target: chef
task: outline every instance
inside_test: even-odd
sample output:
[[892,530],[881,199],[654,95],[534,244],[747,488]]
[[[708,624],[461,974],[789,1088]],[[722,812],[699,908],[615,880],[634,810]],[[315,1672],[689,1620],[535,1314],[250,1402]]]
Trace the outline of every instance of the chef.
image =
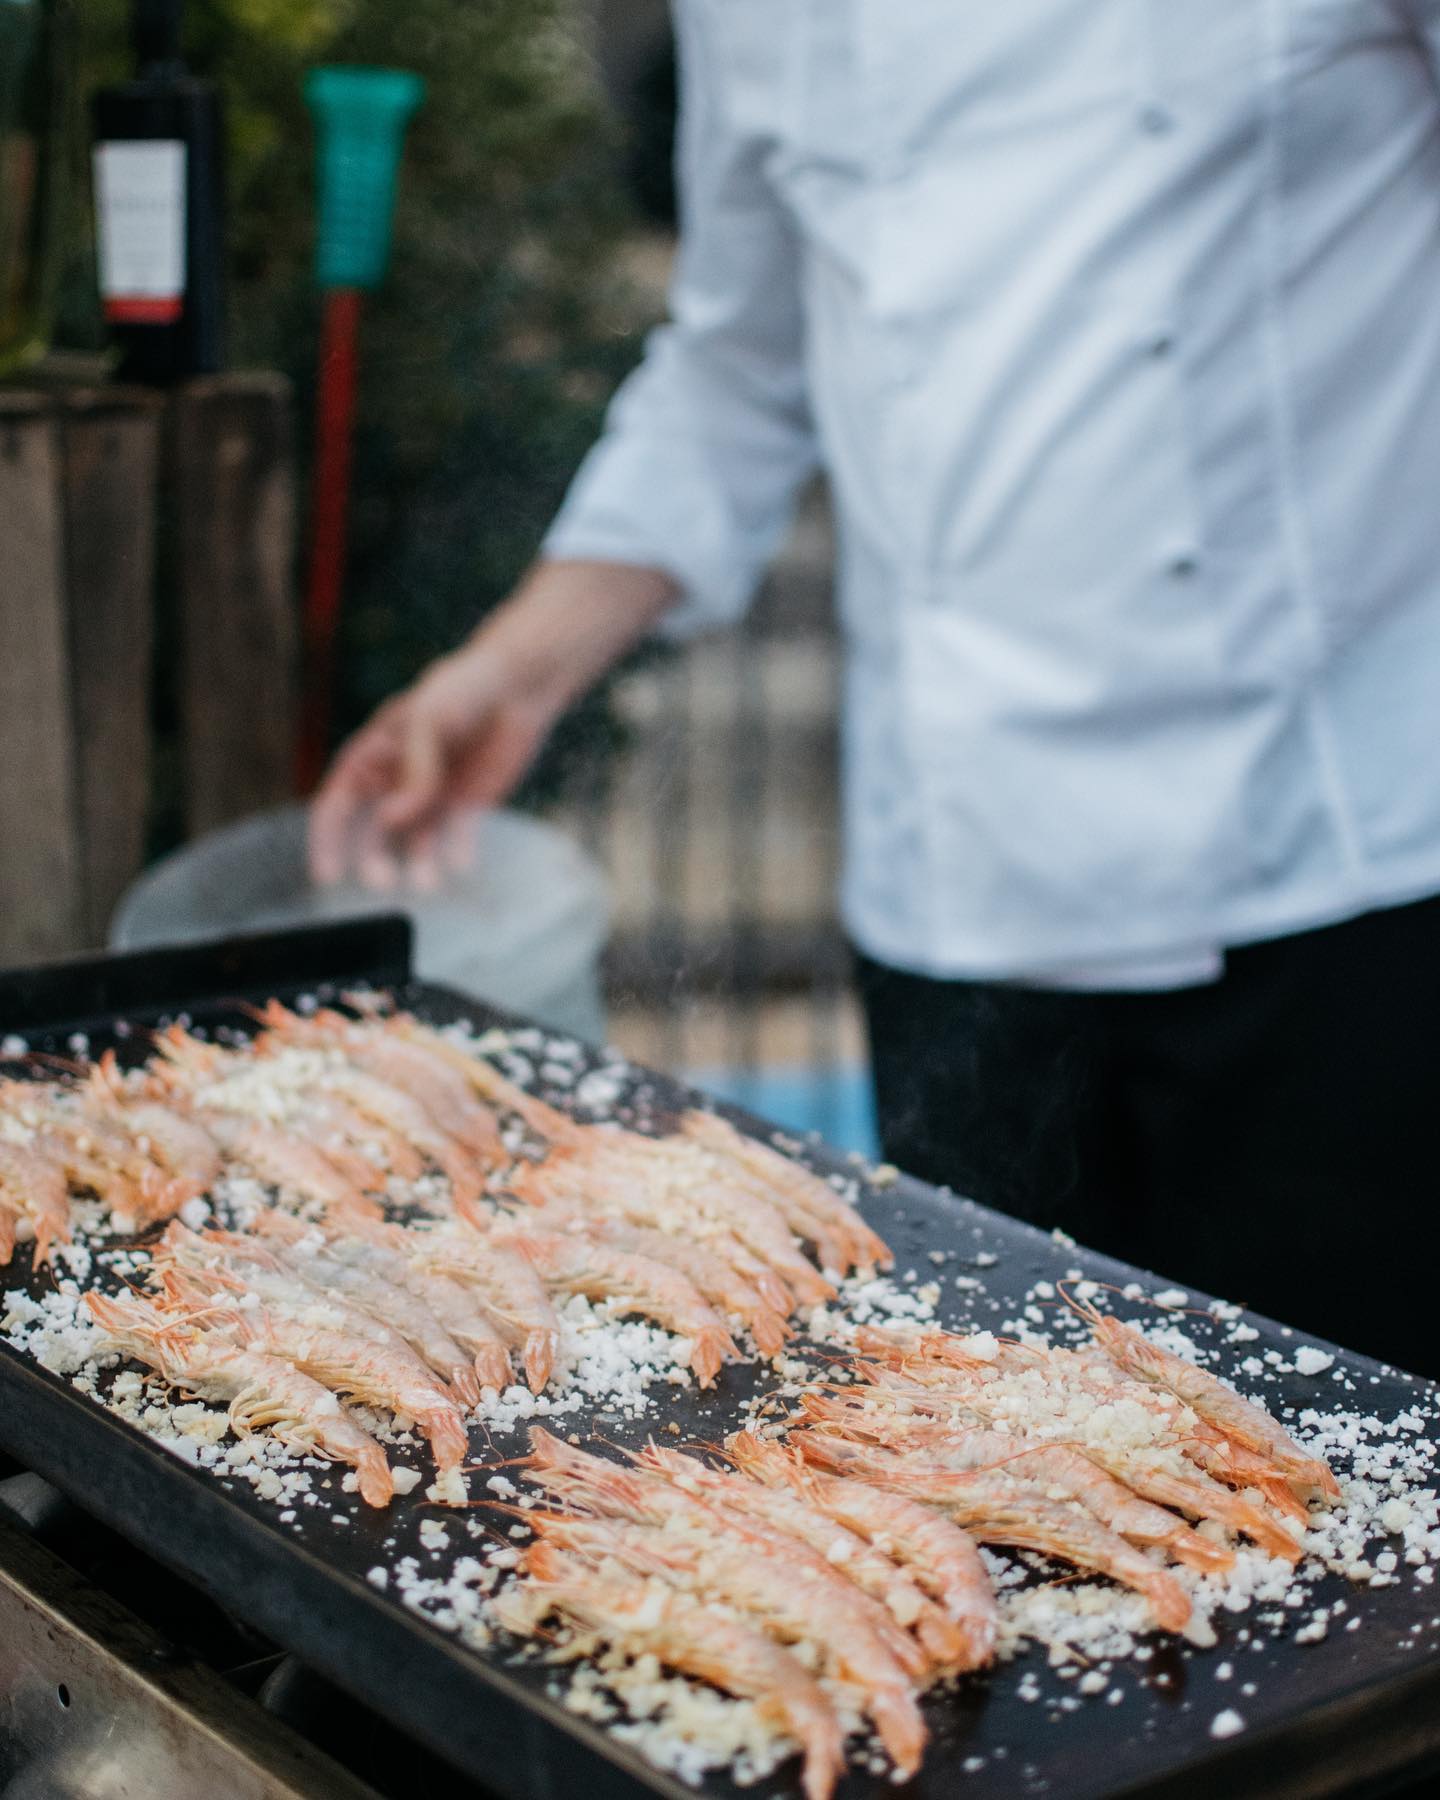
[[886,1154],[902,1166],[1027,1219],[1409,1365],[1440,1374],[1432,1325],[1440,1159],[1440,0],[789,0],[679,0],[681,242],[670,317],[619,394],[531,572],[507,603],[344,746],[312,811],[314,872],[389,881],[407,860],[424,876],[455,809],[504,800],[567,705],[645,635],[728,626],[741,616],[806,480],[824,470],[837,508],[846,671],[844,915],[857,951]]

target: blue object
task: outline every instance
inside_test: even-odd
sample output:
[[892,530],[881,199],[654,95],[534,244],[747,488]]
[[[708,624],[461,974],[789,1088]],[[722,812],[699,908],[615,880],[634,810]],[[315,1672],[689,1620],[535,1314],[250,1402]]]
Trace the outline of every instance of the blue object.
[[832,1147],[878,1160],[880,1151],[869,1070],[861,1064],[823,1070],[778,1065],[751,1070],[719,1068],[691,1072],[686,1078],[709,1094],[742,1107],[795,1134],[817,1133]]
[[388,259],[397,176],[406,124],[424,96],[424,84],[416,74],[398,70],[329,66],[314,70],[306,81],[305,98],[317,122],[319,213],[316,254],[316,280],[321,288],[374,288],[383,277]]

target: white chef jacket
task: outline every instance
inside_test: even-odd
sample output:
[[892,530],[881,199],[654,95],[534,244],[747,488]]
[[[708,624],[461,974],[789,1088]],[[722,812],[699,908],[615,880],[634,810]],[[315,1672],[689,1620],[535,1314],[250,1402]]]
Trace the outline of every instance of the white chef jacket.
[[1440,888],[1440,0],[675,0],[682,65],[682,241],[669,324],[655,334],[547,539],[548,553],[660,565],[683,583],[683,629],[737,620],[785,528],[797,487],[822,464],[836,496],[846,673],[844,917],[862,949],[919,974],[1006,978],[1130,968],[1155,985],[1200,976],[1224,946],[1308,928]]

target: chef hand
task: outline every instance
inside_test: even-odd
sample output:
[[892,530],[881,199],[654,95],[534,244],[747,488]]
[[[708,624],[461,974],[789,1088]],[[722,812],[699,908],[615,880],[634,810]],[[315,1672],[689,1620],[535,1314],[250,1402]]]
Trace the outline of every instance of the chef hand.
[[499,805],[515,789],[564,710],[649,630],[678,595],[676,584],[659,570],[615,563],[552,561],[540,563],[517,592],[456,652],[437,661],[413,686],[385,704],[339,752],[310,808],[309,847],[312,878],[325,885],[353,874],[370,887],[389,888],[403,875],[421,889],[439,885],[442,866],[464,867],[470,858],[462,827],[475,809]]

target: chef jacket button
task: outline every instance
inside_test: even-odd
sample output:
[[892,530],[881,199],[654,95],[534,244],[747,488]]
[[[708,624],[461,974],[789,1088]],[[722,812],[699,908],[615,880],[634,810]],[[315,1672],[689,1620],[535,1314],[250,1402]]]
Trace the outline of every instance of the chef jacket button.
[[1158,136],[1169,132],[1175,124],[1174,114],[1165,106],[1157,102],[1149,102],[1142,106],[1139,113],[1139,124],[1146,133]]
[[1163,359],[1171,354],[1175,346],[1175,335],[1172,329],[1160,324],[1148,332],[1144,339],[1144,347],[1147,354],[1157,359]]
[[1178,546],[1168,552],[1166,558],[1166,566],[1169,573],[1177,579],[1184,580],[1191,578],[1199,571],[1199,552],[1191,546]]

